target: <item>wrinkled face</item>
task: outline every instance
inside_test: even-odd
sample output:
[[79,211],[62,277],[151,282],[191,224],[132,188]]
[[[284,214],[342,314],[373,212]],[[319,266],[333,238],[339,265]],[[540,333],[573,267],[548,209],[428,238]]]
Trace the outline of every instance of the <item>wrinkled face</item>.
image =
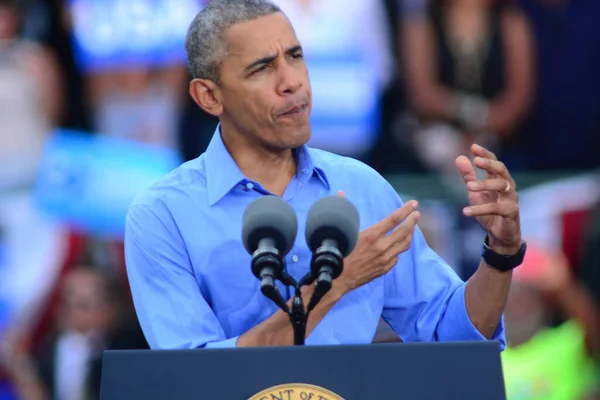
[[282,150],[303,145],[310,139],[311,133],[309,119],[312,103],[309,77],[302,49],[290,22],[282,13],[277,13],[239,24],[227,30],[225,37],[227,50],[221,64],[218,94],[222,103],[221,121],[227,121],[251,141],[276,150]]
[[528,285],[517,282],[512,282],[505,310],[505,325],[507,342],[511,346],[517,346],[523,344],[533,337],[536,333],[546,325],[547,311],[547,306],[543,297],[538,291]]

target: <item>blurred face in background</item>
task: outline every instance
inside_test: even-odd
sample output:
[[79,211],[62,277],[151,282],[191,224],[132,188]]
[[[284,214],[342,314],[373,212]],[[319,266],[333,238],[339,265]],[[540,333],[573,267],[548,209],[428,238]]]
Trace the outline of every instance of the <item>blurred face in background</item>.
[[102,331],[108,329],[114,318],[114,306],[110,298],[107,283],[100,275],[88,270],[79,270],[71,272],[65,280],[62,290],[61,312],[62,328],[68,330],[72,330],[83,333],[95,331]]
[[275,150],[283,150],[303,145],[310,139],[311,133],[309,119],[312,103],[311,93],[308,71],[300,44],[292,27],[286,16],[281,13],[277,13],[235,25],[228,29],[225,35],[226,45],[226,55],[222,60],[220,72],[221,78],[215,95],[220,98],[222,107],[218,114],[224,127],[233,127],[250,141]]
[[505,327],[508,346],[515,347],[525,343],[546,326],[547,320],[547,307],[545,299],[539,291],[530,285],[516,281],[512,282],[505,310]]
[[18,31],[19,23],[19,18],[16,7],[12,1],[0,0],[0,40],[6,40],[11,39],[15,37]]

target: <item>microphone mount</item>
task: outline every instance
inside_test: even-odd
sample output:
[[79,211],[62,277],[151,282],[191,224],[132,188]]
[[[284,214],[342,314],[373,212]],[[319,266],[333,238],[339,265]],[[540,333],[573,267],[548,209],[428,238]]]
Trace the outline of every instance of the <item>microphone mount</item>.
[[268,238],[264,238],[260,240],[258,248],[252,255],[251,268],[253,273],[261,282],[261,291],[266,297],[270,299],[285,311],[289,313],[289,309],[286,303],[276,285],[276,280],[281,280],[283,276],[281,272],[283,270],[284,260],[275,246],[275,241]]
[[[266,268],[262,271],[269,271],[264,274],[269,284],[263,284],[261,278],[261,292],[279,306],[289,317],[294,330],[294,345],[304,345],[305,341],[307,321],[310,313],[322,298],[331,288],[333,279],[337,278],[343,268],[343,258],[340,252],[335,248],[323,246],[315,252],[311,266],[312,271],[322,271],[316,276],[311,270],[298,282],[291,276],[285,272],[278,274],[269,272],[278,270]],[[291,300],[291,309],[281,295],[275,283],[275,279],[280,280],[284,285],[294,287],[294,295]],[[314,291],[305,310],[301,287],[314,284]],[[272,254],[266,254],[265,262],[272,260]],[[285,259],[281,260],[285,265]]]
[[[285,272],[285,260],[279,253],[272,243],[263,242],[252,256],[251,268],[254,275],[261,280],[261,292],[287,314],[292,324],[294,331],[294,345],[304,345],[305,341],[307,320],[310,312],[320,300],[331,288],[331,280],[335,279],[337,267],[343,260],[340,253],[335,248],[323,246],[313,255],[312,270],[322,271],[316,280],[314,273],[309,272],[298,282],[291,276]],[[277,279],[285,285],[293,287],[295,292],[291,302],[291,310],[281,294],[276,284]],[[312,284],[317,280],[313,293],[306,309],[302,298],[301,291],[302,286],[307,286]],[[268,241],[271,239],[262,239]]]
[[[357,209],[347,200],[338,196],[327,196],[317,201],[308,212],[305,235],[308,246],[312,253],[310,271],[298,282],[286,272],[285,257],[293,247],[297,228],[297,219],[294,211],[288,203],[275,196],[264,196],[253,202],[245,211],[242,229],[242,237],[245,248],[252,256],[251,266],[253,274],[261,281],[261,292],[270,299],[290,317],[294,330],[294,345],[303,345],[305,341],[307,320],[310,313],[325,294],[331,290],[333,281],[343,272],[343,258],[352,252],[358,238],[359,216]],[[290,304],[282,297],[277,284],[278,279],[284,285],[294,287],[295,292]],[[314,284],[312,295],[306,308],[304,307],[301,290],[302,286]]]
[[339,249],[336,241],[332,239],[325,239],[322,244],[313,254],[311,265],[311,271],[306,280],[307,284],[311,284],[316,280],[315,289],[307,307],[308,313],[312,310],[326,293],[331,289],[333,280],[339,277],[343,269],[343,256]]
[[[265,297],[270,299],[289,316],[291,322],[294,330],[294,345],[304,345],[306,332],[306,322],[309,314],[305,312],[300,287],[294,278],[285,272],[285,260],[280,254],[275,246],[275,242],[270,238],[261,239],[260,244],[257,249],[252,255],[251,268],[253,273],[261,282],[261,291]],[[287,286],[292,286],[295,290],[295,294],[292,300],[292,306],[291,310],[278,289],[276,283],[277,279]]]

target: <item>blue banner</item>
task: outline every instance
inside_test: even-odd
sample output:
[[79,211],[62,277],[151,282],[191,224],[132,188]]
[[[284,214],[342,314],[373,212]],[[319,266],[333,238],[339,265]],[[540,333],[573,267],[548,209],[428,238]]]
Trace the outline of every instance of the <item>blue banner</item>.
[[124,223],[127,210],[134,197],[180,164],[182,160],[176,151],[136,142],[67,130],[59,130],[52,137],[48,143],[41,161],[40,170],[34,191],[36,202],[44,213],[92,234],[121,237],[124,231]]
[[338,54],[333,53],[326,56],[321,54],[307,55],[307,65],[310,76],[313,100],[313,106],[311,115],[312,137],[309,145],[347,156],[360,156],[369,149],[375,140],[379,127],[381,107],[381,95],[378,89],[379,85],[378,79],[374,74],[371,65],[361,55],[344,53]]
[[196,15],[203,7],[204,0],[68,0],[68,8],[72,23],[72,39],[76,62],[83,71],[100,71],[110,69],[125,69],[140,66],[150,66],[161,67],[173,65],[185,65],[185,37],[189,26]]

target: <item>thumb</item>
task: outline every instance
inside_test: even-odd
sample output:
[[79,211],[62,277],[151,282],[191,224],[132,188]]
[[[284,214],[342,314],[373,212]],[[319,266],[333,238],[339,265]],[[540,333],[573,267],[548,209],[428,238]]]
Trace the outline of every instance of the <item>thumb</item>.
[[338,190],[337,192],[337,196],[339,196],[345,198],[345,194],[342,190]]
[[456,160],[456,166],[463,179],[465,183],[476,180],[476,176],[474,168],[470,160],[465,156],[459,156]]

